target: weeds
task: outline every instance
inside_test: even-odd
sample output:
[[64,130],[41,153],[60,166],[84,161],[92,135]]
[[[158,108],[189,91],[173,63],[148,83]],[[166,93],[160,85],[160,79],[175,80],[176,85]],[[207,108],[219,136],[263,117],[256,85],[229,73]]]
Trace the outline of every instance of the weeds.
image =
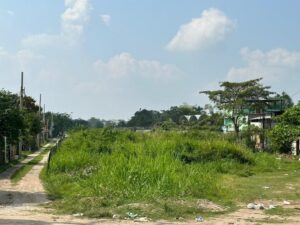
[[17,184],[31,169],[41,161],[43,157],[49,150],[49,148],[44,148],[41,153],[35,157],[30,161],[26,164],[20,167],[10,178],[12,183]]
[[75,213],[83,213],[88,216],[97,217],[119,213],[124,213],[124,206],[136,203],[147,203],[150,207],[140,207],[134,211],[154,217],[170,217],[180,215],[193,215],[204,211],[200,209],[178,207],[175,202],[169,200],[175,198],[193,202],[197,199],[208,199],[218,203],[232,206],[232,202],[235,197],[231,189],[230,177],[237,176],[245,179],[257,173],[283,169],[285,165],[285,160],[277,160],[274,156],[264,153],[254,153],[239,141],[234,140],[233,137],[222,136],[218,133],[190,131],[186,132],[163,132],[137,133],[130,131],[118,131],[110,129],[92,129],[73,133],[63,143],[51,161],[50,171],[42,174],[47,189],[51,197],[57,200],[54,205],[60,212]]

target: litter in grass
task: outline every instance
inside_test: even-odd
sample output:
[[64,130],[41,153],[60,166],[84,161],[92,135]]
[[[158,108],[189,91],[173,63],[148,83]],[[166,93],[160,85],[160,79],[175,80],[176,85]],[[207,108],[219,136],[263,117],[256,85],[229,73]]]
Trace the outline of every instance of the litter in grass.
[[277,207],[274,205],[269,205],[269,209],[275,209]]
[[139,214],[135,214],[131,212],[127,212],[127,215],[129,219],[135,219],[138,215]]
[[253,203],[249,203],[247,206],[248,209],[252,209],[261,210],[265,209],[264,205],[260,203],[258,204]]
[[253,203],[249,203],[247,206],[248,209],[255,209],[255,204]]
[[120,217],[120,216],[115,214],[111,217],[114,219],[119,219]]
[[196,222],[204,222],[204,218],[201,216],[197,216],[195,219]]

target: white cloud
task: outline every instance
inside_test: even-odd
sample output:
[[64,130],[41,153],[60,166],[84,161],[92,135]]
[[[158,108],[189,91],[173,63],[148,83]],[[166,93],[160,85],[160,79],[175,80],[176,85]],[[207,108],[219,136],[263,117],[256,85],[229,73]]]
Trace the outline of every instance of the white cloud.
[[101,15],[100,16],[101,20],[105,26],[109,26],[110,25],[111,17],[111,16],[107,14],[103,14]]
[[132,76],[136,76],[156,78],[164,78],[180,76],[181,72],[176,66],[168,64],[163,64],[158,61],[154,60],[139,60],[134,58],[131,54],[127,53],[121,53],[116,55],[111,58],[106,62],[99,60],[94,63],[94,67],[97,73],[101,75],[110,77],[114,78],[118,78]]
[[24,48],[28,48],[38,50],[42,48],[56,47],[67,46],[73,46],[78,40],[84,29],[84,25],[85,25],[89,18],[89,11],[90,7],[88,1],[89,0],[65,0],[65,4],[66,8],[61,17],[61,32],[56,34],[46,34],[48,33],[32,34],[27,36],[21,41]]
[[15,12],[11,10],[8,10],[6,11],[8,15],[13,16],[15,15]]
[[279,81],[285,78],[294,76],[299,75],[300,71],[300,52],[291,52],[285,49],[281,48],[273,49],[269,51],[264,52],[261,50],[251,50],[247,48],[243,48],[240,52],[242,58],[247,64],[243,67],[232,67],[229,71],[227,75],[227,79],[237,81],[256,78],[260,77],[264,77],[264,80],[271,82],[275,81]]
[[84,24],[88,21],[89,17],[89,12],[90,6],[89,8],[88,0],[65,0],[65,6],[67,7],[63,14],[62,13],[61,18],[62,28],[64,32],[73,34],[73,33],[77,34],[81,34],[83,30],[84,26]]
[[204,48],[205,47],[211,45],[224,39],[227,34],[234,29],[235,23],[219,10],[214,8],[211,8],[203,11],[201,17],[192,19],[189,23],[182,25],[179,29],[177,33],[167,45],[166,49],[173,51],[179,50],[180,51],[192,51]]

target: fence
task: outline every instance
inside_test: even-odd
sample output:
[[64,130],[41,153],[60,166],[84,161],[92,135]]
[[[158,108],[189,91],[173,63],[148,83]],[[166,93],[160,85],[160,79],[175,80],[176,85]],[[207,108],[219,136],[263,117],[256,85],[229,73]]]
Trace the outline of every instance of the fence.
[[62,142],[64,138],[61,138],[57,140],[55,144],[50,150],[47,162],[47,172],[49,171],[52,157],[54,156],[56,152],[59,148],[60,147]]
[[[18,146],[9,144],[4,147],[1,147],[0,150],[0,165],[5,164],[13,160],[17,159],[17,147]],[[6,150],[5,148],[6,146]]]

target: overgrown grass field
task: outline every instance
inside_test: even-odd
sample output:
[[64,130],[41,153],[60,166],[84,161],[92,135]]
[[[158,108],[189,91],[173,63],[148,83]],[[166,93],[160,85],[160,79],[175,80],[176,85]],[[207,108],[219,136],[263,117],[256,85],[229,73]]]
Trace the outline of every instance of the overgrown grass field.
[[173,219],[177,217],[188,218],[197,214],[205,215],[211,213],[202,204],[198,204],[200,199],[206,199],[226,207],[224,211],[233,209],[237,202],[248,200],[255,198],[255,190],[251,196],[243,194],[243,183],[256,175],[300,169],[299,163],[283,159],[279,160],[277,156],[265,153],[254,153],[239,140],[231,136],[210,132],[191,131],[183,132],[157,132],[142,133],[127,131],[120,131],[109,129],[91,129],[72,133],[64,142],[52,159],[48,173],[44,170],[42,176],[45,186],[54,202],[53,206],[63,213],[82,213],[87,216],[96,217],[110,217],[115,214],[123,216],[128,212],[133,212],[143,216],[154,218],[166,218]]

